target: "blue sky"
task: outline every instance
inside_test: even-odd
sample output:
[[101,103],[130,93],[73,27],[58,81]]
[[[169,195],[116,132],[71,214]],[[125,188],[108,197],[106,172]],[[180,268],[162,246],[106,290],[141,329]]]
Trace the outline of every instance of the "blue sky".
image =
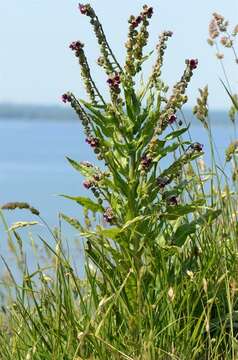
[[[76,59],[68,48],[70,42],[78,39],[85,43],[85,49],[94,72],[96,81],[102,89],[105,85],[105,77],[101,70],[97,68],[96,62],[99,52],[87,18],[81,15],[77,9],[78,1],[68,0],[0,0],[0,19],[1,27],[0,40],[1,44],[0,73],[0,102],[9,102],[46,104],[59,103],[60,94],[67,90],[72,90],[80,97],[84,97],[84,92],[80,77],[80,70]],[[151,24],[151,36],[148,51],[156,44],[160,32],[164,30],[172,30],[175,34],[169,42],[163,74],[163,78],[170,86],[180,78],[184,67],[184,58],[199,58],[199,67],[193,79],[188,92],[190,98],[189,105],[193,106],[198,92],[197,89],[208,84],[210,91],[210,107],[221,109],[227,107],[229,102],[219,80],[223,75],[219,64],[214,55],[214,49],[207,45],[208,25],[212,12],[217,11],[229,19],[232,27],[238,22],[238,0],[197,1],[179,0],[150,0],[147,4],[154,7],[155,12]],[[127,20],[130,14],[137,14],[145,1],[125,1],[95,0],[91,2],[103,23],[111,45],[119,59],[123,61],[124,45],[127,35]],[[238,91],[238,69],[228,49],[225,61],[228,75],[231,80],[234,91]]]

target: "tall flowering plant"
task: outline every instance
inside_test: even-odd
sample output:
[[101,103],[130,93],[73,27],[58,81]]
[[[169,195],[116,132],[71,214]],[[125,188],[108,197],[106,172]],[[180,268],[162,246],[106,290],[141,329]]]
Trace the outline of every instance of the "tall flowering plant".
[[[202,188],[202,180],[187,171],[192,161],[203,155],[203,145],[197,142],[184,141],[180,136],[188,131],[188,126],[183,127],[183,122],[180,117],[180,111],[187,100],[186,90],[198,65],[198,59],[186,59],[184,71],[179,81],[174,85],[169,95],[167,85],[162,81],[161,74],[167,42],[172,36],[172,31],[165,31],[159,36],[155,61],[148,79],[137,88],[136,81],[148,56],[144,52],[149,36],[148,26],[154,12],[152,7],[144,5],[139,15],[130,17],[128,36],[126,43],[126,55],[125,64],[119,64],[107,40],[101,23],[91,5],[78,4],[81,15],[88,17],[99,45],[100,53],[97,63],[106,73],[105,87],[108,91],[108,98],[101,92],[93,78],[86,54],[84,44],[79,40],[72,42],[69,46],[79,62],[82,78],[90,101],[80,100],[70,91],[62,95],[62,101],[71,105],[81,120],[87,143],[104,166],[100,168],[88,162],[78,162],[68,157],[70,164],[85,177],[83,184],[85,188],[92,192],[93,197],[73,196],[66,196],[84,207],[84,209],[98,215],[99,224],[92,223],[87,215],[86,226],[82,225],[79,220],[62,214],[63,218],[73,226],[87,239],[86,252],[88,261],[93,263],[96,269],[97,295],[94,299],[96,309],[102,296],[122,296],[120,304],[112,307],[118,328],[123,327],[123,321],[118,312],[125,302],[131,313],[143,314],[142,307],[146,301],[155,302],[160,290],[167,293],[171,302],[174,298],[173,287],[176,276],[176,261],[183,261],[190,264],[192,257],[199,253],[199,245],[196,240],[196,234],[200,227],[218,216],[219,212],[209,208],[199,191],[190,192],[192,182],[196,180]],[[131,325],[136,341],[142,324],[138,318],[138,323],[133,320]],[[167,268],[162,280],[160,271],[161,264]],[[91,272],[89,265],[87,272]],[[145,322],[150,321],[144,317]],[[148,291],[142,291],[146,287]]]
[[[182,224],[168,227],[168,220],[170,225],[177,219],[195,211],[204,204],[199,198],[188,204],[184,201],[189,198],[183,195],[187,181],[184,170],[189,163],[203,154],[203,145],[181,140],[180,136],[187,131],[189,127],[182,127],[182,122],[178,117],[178,112],[187,101],[186,91],[198,63],[197,59],[185,60],[185,68],[181,78],[174,86],[170,95],[167,95],[168,88],[161,79],[161,71],[167,42],[172,35],[172,31],[165,31],[160,35],[157,47],[157,56],[149,78],[138,90],[136,86],[136,77],[142,70],[142,64],[149,57],[143,53],[149,37],[148,26],[153,13],[153,8],[145,5],[138,16],[130,16],[128,38],[125,45],[127,50],[125,65],[119,64],[107,40],[102,26],[93,8],[88,4],[79,4],[80,13],[88,17],[98,42],[101,54],[97,62],[106,72],[107,78],[105,85],[110,95],[110,100],[106,99],[94,81],[86,56],[84,44],[78,40],[71,43],[69,47],[74,53],[80,64],[82,78],[90,101],[78,100],[70,91],[62,95],[62,101],[71,105],[78,115],[83,125],[87,144],[92,148],[98,159],[105,163],[106,171],[88,162],[78,162],[68,159],[72,166],[85,177],[83,184],[85,188],[92,191],[95,199],[78,196],[67,196],[90,211],[101,214],[100,223],[93,231],[83,229],[90,244],[90,257],[96,262],[94,256],[98,243],[98,238],[104,236],[118,245],[117,251],[123,256],[128,253],[137,269],[143,264],[145,257],[145,247],[149,245],[159,248],[158,240],[164,230],[169,231],[169,245],[182,246],[190,234],[195,232],[196,227],[194,221],[190,224],[186,216],[186,225]],[[166,167],[160,166],[160,161],[178,150],[180,155]],[[73,224],[72,218],[63,217]]]

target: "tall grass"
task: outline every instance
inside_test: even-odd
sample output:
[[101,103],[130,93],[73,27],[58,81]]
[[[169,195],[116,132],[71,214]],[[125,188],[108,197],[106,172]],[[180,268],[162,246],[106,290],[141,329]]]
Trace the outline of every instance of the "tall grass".
[[[170,94],[161,77],[161,71],[166,42],[173,34],[168,31],[161,34],[157,48],[155,63],[147,82],[136,88],[137,79],[147,58],[143,52],[148,40],[148,26],[154,10],[146,5],[137,17],[130,17],[125,66],[119,64],[107,42],[102,26],[90,5],[79,5],[81,13],[89,17],[100,46],[101,56],[98,62],[106,72],[110,99],[104,99],[92,77],[83,46],[80,41],[73,42],[70,46],[79,61],[82,75],[90,101],[79,100],[70,92],[64,94],[62,100],[71,104],[81,119],[87,142],[104,165],[101,169],[87,162],[81,163],[68,158],[70,164],[85,177],[84,186],[94,195],[88,197],[65,195],[67,199],[75,201],[84,208],[85,220],[83,225],[78,219],[60,213],[60,220],[69,223],[82,237],[85,253],[85,277],[79,278],[63,241],[60,230],[54,232],[48,227],[49,234],[54,240],[54,245],[40,236],[39,240],[48,252],[50,266],[45,268],[38,267],[31,274],[24,258],[23,240],[20,235],[21,228],[33,223],[18,223],[9,229],[10,242],[18,251],[23,277],[22,285],[14,280],[9,265],[5,262],[10,277],[8,297],[5,284],[5,298],[0,315],[0,359],[101,359],[155,360],[165,359],[237,359],[238,306],[237,301],[238,230],[237,223],[237,193],[232,182],[215,162],[215,149],[207,109],[207,89],[201,90],[195,112],[208,131],[213,158],[211,168],[205,166],[200,158],[204,150],[202,145],[188,138],[189,127],[183,125],[181,109],[187,99],[185,92],[198,65],[197,59],[186,60],[184,72]],[[32,212],[40,223],[44,222],[39,212],[27,203],[9,203],[2,206],[1,217],[5,223],[3,211],[18,209]],[[234,146],[229,152],[228,161],[236,156]]]

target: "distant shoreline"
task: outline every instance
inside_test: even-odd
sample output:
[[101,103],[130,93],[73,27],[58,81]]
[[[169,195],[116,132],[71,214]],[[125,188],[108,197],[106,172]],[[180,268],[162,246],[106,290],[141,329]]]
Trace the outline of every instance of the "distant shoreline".
[[[18,120],[16,119],[27,121],[35,120],[46,121],[75,121],[77,118],[77,116],[73,110],[69,107],[64,107],[60,105],[33,105],[35,104],[27,105],[23,105],[11,103],[0,103],[0,121],[9,120]],[[226,116],[228,117],[226,110],[214,110],[210,112],[212,118],[215,117],[217,122],[223,121]],[[190,118],[188,120],[192,120],[192,109],[187,108],[183,111],[185,116]]]

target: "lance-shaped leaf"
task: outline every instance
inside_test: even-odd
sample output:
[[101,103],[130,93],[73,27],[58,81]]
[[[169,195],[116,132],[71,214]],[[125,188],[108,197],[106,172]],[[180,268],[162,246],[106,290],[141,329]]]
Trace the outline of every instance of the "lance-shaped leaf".
[[173,131],[167,135],[165,136],[165,140],[167,141],[174,140],[172,139],[177,138],[187,131],[189,129],[190,125],[184,128],[182,128],[178,130]]
[[88,177],[93,175],[94,173],[95,175],[95,168],[90,166],[90,167],[81,163],[79,163],[76,161],[68,157],[66,157],[66,158],[73,167],[73,168],[81,173],[81,175]]
[[94,202],[90,199],[85,197],[75,196],[77,197],[72,196],[68,196],[68,195],[61,194],[60,196],[61,196],[68,199],[72,200],[76,202],[85,208],[92,211],[93,212],[98,212],[96,211],[103,212],[104,212],[104,210],[103,206],[99,204]]

